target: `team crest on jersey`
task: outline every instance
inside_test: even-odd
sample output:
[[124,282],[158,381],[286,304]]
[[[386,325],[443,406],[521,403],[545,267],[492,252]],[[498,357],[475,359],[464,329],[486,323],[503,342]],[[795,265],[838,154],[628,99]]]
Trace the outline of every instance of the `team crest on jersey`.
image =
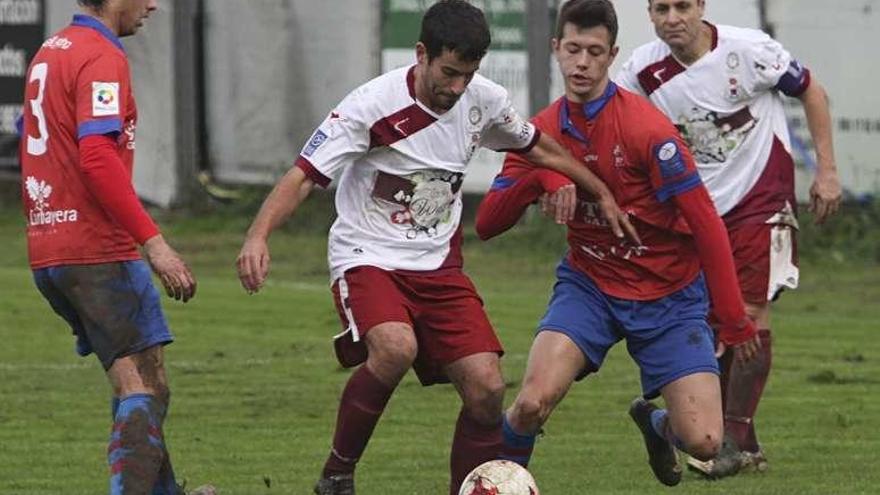
[[115,115],[119,115],[119,98],[119,82],[92,82],[92,115],[95,117]]
[[469,109],[468,116],[468,120],[470,124],[475,126],[479,124],[482,119],[482,113],[481,109],[477,106],[473,106]]
[[306,157],[310,157],[317,149],[321,147],[326,140],[328,136],[322,130],[318,129],[312,136],[301,154]]
[[734,52],[730,52],[727,56],[726,61],[727,66],[730,70],[734,70],[739,67],[740,63],[740,59],[738,54]]
[[29,198],[33,206],[28,210],[28,223],[30,227],[47,226],[54,226],[59,223],[76,222],[78,219],[78,210],[74,209],[68,210],[50,210],[49,199],[53,191],[53,187],[44,180],[40,180],[32,176],[28,176],[25,181],[25,188]]

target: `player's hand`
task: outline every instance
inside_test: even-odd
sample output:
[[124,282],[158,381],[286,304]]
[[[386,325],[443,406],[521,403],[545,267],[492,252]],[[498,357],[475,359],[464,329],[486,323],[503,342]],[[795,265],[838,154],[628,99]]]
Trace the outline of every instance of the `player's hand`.
[[573,219],[576,211],[577,203],[577,194],[575,184],[569,184],[559,188],[553,193],[549,194],[545,193],[540,197],[539,202],[542,213],[549,218],[554,219],[555,223],[562,225],[566,224]]
[[171,248],[160,233],[145,242],[143,246],[146,259],[154,272],[158,275],[169,297],[185,303],[195,295],[197,284],[194,276],[189,268],[176,251]]
[[615,236],[620,239],[627,238],[637,246],[643,246],[635,228],[630,221],[627,213],[621,210],[610,193],[598,199],[598,203],[606,220],[611,228]]
[[817,225],[824,223],[826,219],[838,211],[841,202],[842,192],[840,181],[835,169],[820,168],[810,189],[810,202],[809,211],[814,214],[814,220]]
[[[733,346],[732,347],[734,354],[734,360],[738,363],[745,363],[756,357],[761,347],[760,339],[757,333],[754,338]],[[727,350],[727,346],[719,339],[716,344],[716,350],[715,357],[720,359]]]
[[242,287],[250,294],[258,292],[264,283],[269,273],[270,259],[268,245],[264,238],[249,238],[245,240],[236,262],[237,270]]

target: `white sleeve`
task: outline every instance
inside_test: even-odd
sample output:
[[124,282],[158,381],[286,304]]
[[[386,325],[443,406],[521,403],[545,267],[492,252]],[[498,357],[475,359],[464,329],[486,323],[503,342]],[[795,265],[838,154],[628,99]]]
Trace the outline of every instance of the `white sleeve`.
[[635,56],[631,56],[622,66],[612,79],[619,86],[631,92],[644,96],[646,95],[638,80],[638,73],[635,66]]
[[369,126],[365,118],[366,110],[357,90],[350,94],[331,112],[314,132],[301,150],[300,157],[311,164],[316,170],[329,179],[335,178],[343,168],[350,164],[369,150],[370,141]]
[[483,133],[480,145],[496,151],[525,151],[531,148],[539,134],[534,125],[522,118],[513,106],[509,98],[507,91],[499,86],[499,92],[495,104],[490,106],[490,111],[493,111]]
[[746,51],[749,58],[747,68],[751,80],[749,85],[753,94],[773,89],[789,69],[792,59],[790,53],[778,42],[764,34],[761,38],[751,43]]

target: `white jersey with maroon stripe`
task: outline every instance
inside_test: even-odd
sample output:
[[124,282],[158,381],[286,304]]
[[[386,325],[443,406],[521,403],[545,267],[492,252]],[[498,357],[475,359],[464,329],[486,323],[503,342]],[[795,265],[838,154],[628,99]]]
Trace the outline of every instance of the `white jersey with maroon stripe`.
[[713,31],[713,49],[690,66],[685,67],[672,55],[668,46],[659,39],[636,49],[614,80],[625,88],[646,96],[672,120],[690,146],[701,176],[722,216],[738,205],[755,186],[767,166],[775,138],[781,142],[786,152],[790,154],[790,144],[780,91],[792,96],[801,94],[809,83],[809,72],[800,66],[780,44],[761,31],[751,29],[709,24]]
[[351,92],[327,117],[303,148],[296,163],[311,179],[323,187],[340,174],[335,200],[338,217],[330,230],[328,256],[332,279],[337,279],[350,267],[368,265],[390,270],[428,271],[461,265],[459,224],[462,206],[460,188],[469,161],[479,145],[496,150],[528,150],[537,141],[538,131],[512,108],[506,89],[476,74],[454,107],[442,114],[437,114],[415,99],[413,66],[384,73]]

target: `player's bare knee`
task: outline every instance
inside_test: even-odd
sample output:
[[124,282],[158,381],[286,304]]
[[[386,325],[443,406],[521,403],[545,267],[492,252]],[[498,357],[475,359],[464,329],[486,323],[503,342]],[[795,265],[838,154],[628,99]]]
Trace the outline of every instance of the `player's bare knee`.
[[720,451],[721,447],[721,440],[720,435],[712,432],[708,432],[690,442],[686,445],[688,453],[692,456],[702,461],[707,461],[716,457]]
[[463,395],[463,400],[464,406],[470,415],[478,422],[484,424],[494,424],[498,422],[501,416],[503,407],[503,400],[505,388],[503,381],[500,376],[494,377],[489,377],[485,378],[478,383],[471,384]]
[[512,416],[514,417],[514,423],[521,429],[528,431],[536,431],[542,426],[549,416],[551,408],[547,401],[543,400],[538,396],[520,394],[515,401],[511,409]]

